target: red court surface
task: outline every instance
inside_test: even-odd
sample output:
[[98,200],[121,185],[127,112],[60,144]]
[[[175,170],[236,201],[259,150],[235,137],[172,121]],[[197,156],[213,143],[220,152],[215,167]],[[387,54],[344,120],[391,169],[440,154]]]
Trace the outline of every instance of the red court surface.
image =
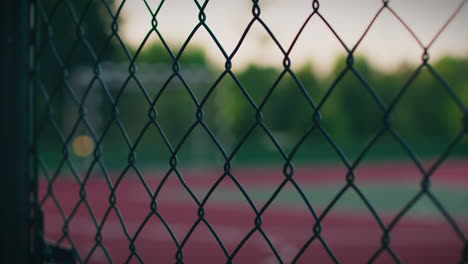
[[[460,263],[464,242],[442,217],[408,215],[398,222],[391,234],[390,246],[398,255],[403,263]],[[323,219],[321,236],[340,263],[367,263],[370,258],[380,247],[383,233],[378,224],[369,212],[359,213],[343,210],[333,210]],[[114,263],[139,263],[138,257],[146,263],[175,263],[177,247],[164,224],[153,214],[135,238],[134,246],[138,256],[131,257],[130,243],[115,210],[110,210],[102,228],[102,243]],[[284,263],[291,263],[296,254],[313,235],[314,218],[305,206],[290,207],[273,203],[262,216],[261,230],[265,232]],[[205,206],[205,218],[216,232],[229,254],[233,253],[239,244],[255,226],[255,214],[244,198],[235,202],[225,203],[209,199]],[[158,198],[158,211],[173,232],[178,242],[182,242],[198,219],[198,205],[183,190],[175,175],[171,173]],[[125,224],[128,236],[134,238],[141,224],[150,213],[150,199],[142,185],[134,175],[127,175],[117,186],[117,207]],[[65,245],[74,244],[83,262],[89,255],[89,263],[107,263],[106,255],[99,247],[91,254],[97,230],[84,203],[80,203],[68,226],[72,241],[62,240]],[[200,222],[183,246],[183,263],[226,263],[226,256],[205,223]],[[387,181],[406,183],[420,180],[421,176],[411,164],[373,164],[356,170],[357,182],[367,183]],[[238,251],[233,259],[234,263],[279,263],[270,247],[260,232],[256,231]],[[344,184],[345,168],[323,165],[297,168],[298,183],[306,185]],[[110,191],[103,177],[94,174],[86,184],[86,199],[100,224],[109,206]],[[232,172],[244,186],[270,186],[274,189],[281,181],[281,169],[246,168]],[[468,164],[462,160],[445,163],[433,176],[433,184],[445,184],[468,189]],[[53,186],[53,192],[68,217],[79,200],[79,187],[75,180],[59,178]],[[61,237],[63,229],[63,219],[52,199],[48,199],[44,205],[46,238],[53,242]],[[201,200],[220,175],[218,171],[199,169],[182,174],[190,187],[206,190],[196,196]],[[314,240],[296,263],[334,263],[318,240]],[[161,181],[161,173],[147,171],[142,173],[153,193]],[[468,230],[468,219],[465,215],[456,219],[465,235]],[[374,263],[395,263],[385,250]],[[385,223],[389,223],[395,214],[379,213]],[[41,196],[45,191],[46,184],[41,184]]]

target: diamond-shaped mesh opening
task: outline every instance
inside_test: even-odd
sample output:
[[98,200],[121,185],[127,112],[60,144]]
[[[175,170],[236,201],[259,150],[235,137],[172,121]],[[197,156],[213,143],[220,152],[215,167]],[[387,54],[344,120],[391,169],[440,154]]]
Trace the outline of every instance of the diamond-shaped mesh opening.
[[[286,150],[290,151],[307,131],[313,126],[313,115],[314,111],[312,99],[308,98],[307,90],[301,88],[294,79],[288,74],[282,77],[275,89],[270,95],[268,101],[262,109],[265,125],[270,129],[272,133],[278,141]],[[277,105],[282,105],[282,108],[278,108]],[[298,116],[296,113],[304,113]]]
[[[332,87],[333,90],[320,109],[323,114],[322,123],[324,128],[328,131],[329,135],[343,150],[350,158],[354,158],[359,154],[347,152],[346,149],[353,149],[345,146],[349,143],[362,145],[356,150],[361,151],[365,145],[383,126],[382,121],[384,114],[382,110],[376,102],[373,96],[352,72],[347,72],[336,86]],[[355,141],[342,140],[352,137]],[[338,123],[336,120],[340,120]]]
[[[413,82],[413,86],[406,91],[399,100],[395,107],[393,114],[395,120],[394,125],[395,130],[413,147],[414,151],[419,152],[421,148],[424,148],[424,144],[418,143],[418,139],[427,143],[427,138],[431,138],[431,148],[435,151],[434,156],[439,156],[450,140],[446,140],[456,137],[459,132],[463,129],[460,120],[462,120],[463,114],[456,101],[445,88],[444,84],[435,79],[430,70],[423,70],[416,78]],[[424,129],[425,133],[412,134],[408,129],[408,122]],[[417,113],[412,121],[406,113],[409,111]],[[426,104],[421,102],[428,102]]]
[[[465,263],[468,259],[466,208],[468,126],[467,59],[459,56],[439,56],[438,42],[466,20],[466,1],[448,5],[438,12],[435,8],[419,13],[418,4],[405,4],[390,1],[374,2],[368,6],[357,4],[314,1],[283,4],[255,0],[241,4],[204,1],[162,1],[150,2],[57,0],[35,2],[34,78],[35,104],[34,133],[38,186],[34,201],[41,209],[34,214],[38,224],[36,245],[47,262],[60,262],[52,247],[71,248],[74,262],[83,263],[389,263]],[[431,26],[421,25],[421,19],[436,13],[440,15]],[[408,62],[393,59],[399,51]]]

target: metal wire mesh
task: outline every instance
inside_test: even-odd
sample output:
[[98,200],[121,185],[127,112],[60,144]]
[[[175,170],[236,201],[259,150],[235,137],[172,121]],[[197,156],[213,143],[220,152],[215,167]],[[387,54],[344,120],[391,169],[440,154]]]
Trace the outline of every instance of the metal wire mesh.
[[[392,9],[391,2],[384,0],[366,29],[355,44],[351,46],[346,44],[321,12],[319,0],[311,1],[310,14],[298,30],[294,39],[289,46],[282,45],[262,17],[262,1],[256,0],[251,1],[251,19],[231,53],[223,48],[207,22],[205,10],[211,1],[200,2],[194,1],[199,13],[197,23],[178,52],[174,51],[158,27],[158,16],[166,1],[161,1],[155,9],[145,1],[148,11],[152,16],[151,27],[137,52],[131,52],[120,35],[119,22],[122,10],[133,3],[126,1],[114,3],[107,0],[97,1],[78,1],[66,0],[46,1],[33,1],[36,15],[35,22],[36,33],[35,48],[36,74],[34,81],[36,100],[35,136],[39,148],[36,152],[37,177],[43,177],[47,186],[44,192],[35,196],[38,207],[36,221],[47,221],[47,215],[42,215],[40,209],[47,202],[53,203],[60,212],[62,224],[62,234],[53,244],[58,245],[69,243],[76,261],[82,263],[90,262],[96,250],[102,250],[108,262],[113,262],[112,255],[107,251],[102,232],[109,214],[117,213],[131,252],[126,260],[143,262],[135,243],[150,218],[157,217],[163,224],[177,248],[174,263],[184,263],[184,248],[198,226],[205,225],[223,252],[226,263],[233,263],[245,244],[256,234],[260,234],[267,243],[277,262],[282,263],[286,262],[263,227],[263,216],[287,184],[291,184],[300,196],[313,218],[310,225],[313,233],[295,254],[292,263],[300,261],[305,251],[314,243],[321,245],[335,264],[341,262],[323,236],[322,223],[346,193],[353,192],[357,194],[380,227],[381,241],[374,253],[369,257],[368,262],[373,263],[383,254],[388,253],[395,263],[401,263],[398,252],[392,248],[391,234],[395,227],[412,209],[419,200],[425,197],[432,202],[456,234],[464,250],[460,252],[460,264],[468,261],[468,240],[459,223],[450,215],[431,188],[431,176],[444,162],[468,131],[468,109],[465,103],[444,78],[431,64],[430,55],[431,48],[439,37],[468,1],[462,1],[433,38],[427,43],[423,43],[399,15]],[[407,141],[402,137],[392,124],[392,114],[401,98],[411,88],[414,81],[425,69],[457,106],[463,118],[459,131],[442,153],[430,166],[426,167]],[[385,103],[366,78],[355,66],[355,52],[383,12],[389,13],[396,18],[419,46],[422,54],[420,63],[397,92],[389,103]],[[389,134],[403,149],[419,171],[421,183],[419,190],[393,218],[387,225],[355,180],[358,176],[356,170],[373,146],[385,134]],[[355,76],[364,88],[363,92],[371,96],[382,113],[381,126],[355,159],[350,159],[321,122],[325,117],[321,110],[342,79],[350,75]],[[339,42],[347,56],[346,64],[321,98],[314,98],[293,70],[290,55],[304,30],[313,17],[324,24]],[[312,133],[323,134],[324,141],[331,146],[347,170],[342,187],[331,202],[319,213],[295,178],[295,155]],[[283,179],[263,205],[258,206],[235,176],[233,161],[240,150],[245,147],[248,138],[258,129],[266,135],[282,158]],[[260,102],[256,102],[233,70],[233,61],[254,25],[261,25],[283,56],[281,72]],[[229,152],[209,126],[205,118],[207,103],[222,81],[228,78],[232,79],[253,110],[254,122]],[[295,85],[310,106],[310,126],[289,151],[285,149],[265,122],[263,111],[278,86],[285,77],[292,77]],[[221,183],[228,179],[234,183],[255,215],[255,220],[248,233],[233,250],[229,250],[206,216],[205,206]],[[223,160],[222,173],[204,196],[197,195],[187,183],[181,170],[178,157],[180,151],[196,128],[201,128],[215,145]],[[193,91],[183,72],[184,66],[180,61],[194,36],[198,31],[206,31],[226,60],[224,69],[202,94]],[[169,177],[176,177],[193,201],[197,211],[197,218],[188,232],[178,237],[158,208],[159,204],[158,197]],[[182,84],[183,92],[190,96],[195,118],[178,141],[170,140],[159,120],[158,106],[170,83],[176,81]],[[157,94],[152,94],[142,83],[138,75],[137,64],[138,57],[148,38],[157,35],[171,61],[171,72]],[[145,189],[151,210],[135,232],[129,232],[118,204],[117,189],[128,173],[134,173]],[[169,166],[156,190],[152,190],[139,166],[136,153],[146,132],[155,128],[162,138],[169,154],[166,158]],[[147,103],[148,120],[137,136],[132,138],[127,131],[131,129],[121,121],[120,101],[132,82]],[[127,146],[127,158],[117,179],[112,181],[101,146],[111,132],[111,127],[116,127]],[[89,252],[79,252],[70,231],[70,225],[78,211],[84,209],[89,213],[95,233],[94,244]],[[103,72],[106,53],[117,50],[128,60],[125,80],[117,92],[109,89]],[[106,180],[106,187],[110,192],[107,209],[101,218],[97,216],[88,201],[87,184],[92,172],[97,170]],[[69,213],[64,210],[53,186],[66,172],[72,175],[73,181],[79,188],[79,199]],[[83,171],[79,172],[80,163],[72,155],[73,140],[81,129],[89,135],[96,146]],[[85,59],[92,66],[93,72],[84,90],[78,91],[71,80],[70,65]],[[101,15],[111,27],[110,35],[104,32],[97,36],[88,36],[86,30],[95,22],[87,21],[88,15],[97,6],[104,7]],[[89,109],[102,102],[93,102],[90,95],[98,89],[106,96],[101,100],[110,106],[106,120],[101,121],[102,127],[96,128],[95,116],[89,114]],[[57,102],[64,101],[76,110],[68,129],[64,129],[56,111]],[[54,145],[62,150],[53,169],[44,160],[43,147],[48,144]],[[50,247],[46,247],[43,224],[38,225],[39,248],[43,249],[44,259],[51,261],[57,256]],[[40,143],[40,138],[46,134],[57,143]],[[67,24],[67,28],[61,32],[56,29],[62,24]]]

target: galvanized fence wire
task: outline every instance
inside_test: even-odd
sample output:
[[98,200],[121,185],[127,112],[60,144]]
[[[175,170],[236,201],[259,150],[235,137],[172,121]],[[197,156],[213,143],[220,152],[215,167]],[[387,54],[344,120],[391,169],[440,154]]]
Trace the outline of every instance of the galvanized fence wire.
[[[279,263],[286,263],[262,226],[262,217],[288,183],[292,184],[302,199],[314,220],[311,226],[313,233],[296,254],[292,262],[297,262],[312,243],[319,243],[334,263],[341,263],[322,235],[323,230],[322,223],[346,192],[355,192],[381,228],[381,240],[379,249],[368,259],[371,264],[387,251],[396,263],[401,263],[398,253],[392,248],[391,233],[396,226],[422,197],[429,198],[455,232],[465,248],[460,254],[460,263],[467,262],[468,244],[467,236],[431,190],[431,176],[443,163],[468,130],[468,108],[447,82],[430,63],[430,50],[439,37],[468,1],[461,1],[458,7],[429,42],[425,45],[391,6],[391,1],[385,0],[357,42],[352,46],[347,46],[321,12],[319,0],[311,1],[311,12],[299,29],[292,43],[288,47],[281,44],[262,18],[262,1],[252,0],[252,16],[240,39],[231,52],[224,49],[206,21],[207,17],[205,10],[211,1],[193,1],[199,12],[198,21],[178,52],[174,52],[158,28],[158,15],[166,1],[161,1],[154,10],[148,2],[144,1],[152,17],[151,28],[134,55],[130,52],[120,34],[118,22],[122,11],[131,2],[123,1],[115,8],[111,2],[104,0],[97,2],[103,5],[112,21],[111,34],[106,37],[105,44],[99,49],[93,46],[82,26],[87,14],[95,1],[88,0],[80,12],[76,10],[72,0],[57,0],[46,5],[43,0],[35,0],[36,28],[46,30],[36,41],[36,73],[40,72],[41,60],[47,54],[52,54],[54,64],[61,69],[61,76],[57,76],[54,87],[48,87],[37,73],[34,80],[36,95],[45,101],[43,115],[35,117],[35,137],[45,133],[45,126],[53,127],[54,137],[60,140],[63,150],[60,162],[53,170],[47,167],[40,153],[36,153],[38,172],[47,181],[47,189],[43,197],[36,197],[39,208],[51,200],[59,210],[63,223],[61,236],[55,243],[60,245],[67,241],[72,247],[76,260],[80,263],[87,263],[92,257],[96,250],[102,250],[109,262],[114,261],[104,245],[102,231],[110,214],[114,212],[118,215],[120,224],[127,239],[130,252],[127,261],[134,260],[143,262],[135,242],[151,218],[156,217],[161,221],[177,248],[174,263],[184,263],[184,248],[198,226],[205,225],[226,257],[226,263],[234,263],[238,253],[254,234],[259,233],[265,240]],[[434,163],[427,170],[412,148],[392,125],[392,111],[423,69],[427,70],[453,100],[464,116],[462,128]],[[372,86],[354,65],[354,53],[383,12],[388,12],[400,22],[421,48],[421,62],[398,91],[388,105],[381,99]],[[396,215],[389,224],[385,224],[380,215],[355,182],[356,176],[355,171],[374,144],[381,138],[384,133],[388,133],[400,144],[419,171],[421,178],[421,185],[419,190]],[[350,160],[321,123],[321,108],[346,74],[355,76],[377,104],[384,117],[381,127],[360,153],[355,160]],[[320,101],[315,101],[291,67],[292,63],[290,55],[302,33],[313,17],[322,21],[340,43],[347,55],[346,64]],[[295,173],[294,156],[314,130],[321,133],[347,169],[346,180],[340,190],[323,211],[319,214],[294,177]],[[233,173],[232,161],[255,129],[260,129],[266,134],[283,158],[283,180],[264,205],[257,206]],[[256,104],[232,69],[232,62],[254,24],[260,25],[274,42],[283,55],[282,70],[260,104]],[[231,78],[255,112],[255,121],[230,153],[227,151],[204,120],[204,106],[224,78]],[[290,89],[299,89],[313,110],[310,128],[288,153],[280,144],[264,121],[262,111],[280,82],[289,74],[297,86]],[[205,216],[205,206],[216,189],[227,177],[235,184],[246,200],[256,217],[250,230],[233,251],[229,251],[216,231]],[[178,153],[196,127],[201,127],[211,139],[224,159],[224,171],[203,198],[197,196],[186,182],[178,164]],[[195,34],[205,30],[225,58],[225,68],[203,97],[197,97],[181,72],[180,60]],[[179,142],[170,142],[158,119],[157,103],[170,83],[175,80],[180,81],[196,107],[196,120],[186,132]],[[158,209],[158,197],[169,177],[176,177],[198,208],[198,217],[186,235],[178,238]],[[136,60],[152,35],[157,36],[172,59],[172,74],[153,98],[138,79]],[[170,153],[168,158],[169,168],[156,190],[152,192],[136,163],[136,152],[143,137],[150,128],[156,128]],[[134,172],[146,190],[151,210],[134,234],[129,232],[117,203],[118,199],[116,193],[120,184],[128,172]],[[138,137],[132,141],[119,117],[118,103],[130,82],[135,82],[148,104],[148,121]],[[128,147],[128,162],[114,184],[103,159],[102,144],[112,125],[117,125]],[[129,62],[126,80],[117,93],[112,94],[101,74],[103,56],[111,42],[116,40]],[[69,78],[70,60],[78,45],[84,45],[94,64],[93,76],[82,96],[78,96]],[[89,168],[84,177],[80,177],[71,156],[71,142],[76,131],[83,124],[96,145]],[[99,169],[105,177],[110,192],[109,205],[102,219],[98,219],[87,199],[87,184],[93,169]],[[104,91],[105,98],[112,106],[112,115],[101,133],[96,133],[87,114],[85,103],[91,90],[96,86]],[[94,245],[89,252],[78,252],[74,238],[70,233],[70,225],[79,209],[84,207],[88,211],[96,231]],[[58,5],[65,5],[71,15],[69,19],[76,27],[76,38],[65,55],[59,53],[51,22],[57,15]],[[80,187],[79,200],[68,215],[63,209],[61,202],[54,193],[54,183],[65,169],[70,170],[75,181]],[[61,90],[66,93],[80,112],[71,132],[65,134],[55,117],[53,102]],[[53,260],[53,254],[42,239],[45,259]],[[47,220],[47,215],[41,216],[40,211],[36,213],[36,220]],[[41,227],[38,231],[38,238],[46,239]]]

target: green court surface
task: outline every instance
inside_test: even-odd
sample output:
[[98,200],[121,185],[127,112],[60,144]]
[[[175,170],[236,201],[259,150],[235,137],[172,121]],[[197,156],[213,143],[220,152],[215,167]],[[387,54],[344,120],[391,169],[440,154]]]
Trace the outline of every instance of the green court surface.
[[[404,208],[407,203],[421,191],[420,187],[414,185],[390,183],[379,183],[375,184],[362,184],[358,185],[359,189],[372,206],[379,214],[390,215],[394,215]],[[450,214],[457,217],[468,218],[468,193],[465,186],[435,186],[431,188],[431,192]],[[301,185],[302,190],[312,206],[320,212],[330,204],[335,196],[342,190],[345,184],[326,184],[324,185]],[[354,189],[348,188],[332,209],[343,212],[360,214],[370,211]],[[306,205],[304,201],[296,189],[290,183],[285,186],[274,200],[271,206],[277,206],[292,209],[304,209]],[[441,213],[428,196],[424,194],[414,205],[410,211],[410,215],[418,217],[440,217]],[[247,202],[239,190],[233,188],[225,189],[221,192],[216,192],[210,200],[231,205],[242,203],[243,204]],[[259,209],[271,198],[276,187],[272,186],[264,187],[256,186],[247,189],[248,194],[252,199]],[[207,191],[199,189],[194,189],[195,193],[202,194]]]

